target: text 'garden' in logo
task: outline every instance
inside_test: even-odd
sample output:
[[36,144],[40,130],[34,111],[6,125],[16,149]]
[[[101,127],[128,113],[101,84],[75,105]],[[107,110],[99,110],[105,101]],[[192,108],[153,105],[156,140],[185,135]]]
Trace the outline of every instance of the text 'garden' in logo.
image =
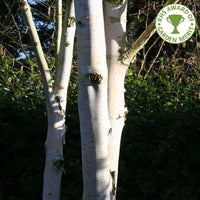
[[195,30],[196,23],[195,18],[191,10],[185,6],[180,4],[172,4],[163,8],[158,14],[156,20],[156,28],[157,32],[162,39],[169,43],[175,44],[182,43],[189,39],[193,34]]

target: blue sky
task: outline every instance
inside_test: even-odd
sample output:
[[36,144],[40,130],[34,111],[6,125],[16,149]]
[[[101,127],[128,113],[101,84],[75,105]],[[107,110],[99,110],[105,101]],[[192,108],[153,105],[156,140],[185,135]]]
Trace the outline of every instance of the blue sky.
[[37,3],[35,2],[41,2],[45,0],[28,0],[29,3],[33,5]]

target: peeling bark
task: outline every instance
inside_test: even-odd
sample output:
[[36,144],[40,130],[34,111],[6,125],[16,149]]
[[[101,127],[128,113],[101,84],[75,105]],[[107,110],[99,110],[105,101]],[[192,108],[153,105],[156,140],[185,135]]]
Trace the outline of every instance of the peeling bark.
[[101,84],[101,83],[103,79],[104,78],[100,75],[102,74],[93,73],[89,73],[88,76],[88,80],[92,82],[93,83]]

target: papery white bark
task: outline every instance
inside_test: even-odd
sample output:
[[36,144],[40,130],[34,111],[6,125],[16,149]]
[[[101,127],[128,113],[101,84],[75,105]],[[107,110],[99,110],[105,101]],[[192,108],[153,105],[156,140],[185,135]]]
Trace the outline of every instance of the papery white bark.
[[107,58],[108,72],[109,76],[108,81],[108,101],[109,115],[111,126],[110,136],[109,141],[109,155],[110,169],[113,174],[113,189],[116,197],[117,181],[118,173],[119,153],[120,149],[121,137],[127,110],[125,107],[124,92],[125,91],[124,86],[124,81],[127,69],[127,66],[122,64],[119,59],[120,57],[120,51],[125,43],[126,23],[127,1],[122,4],[112,3],[105,1],[104,8],[105,28],[106,36]]
[[66,110],[66,105],[68,85],[70,76],[72,62],[75,32],[76,27],[75,20],[74,0],[66,0],[65,8],[65,12],[63,24],[63,30],[61,40],[60,51],[60,55],[59,53],[56,69],[56,76],[54,86],[54,94],[60,98],[61,98],[61,104],[64,114]]
[[74,39],[75,31],[74,0],[66,0],[66,10],[63,25],[63,31],[61,39],[60,49],[60,53],[58,57],[56,69],[56,77],[54,87],[54,94],[55,100],[58,105],[59,109],[57,115],[54,109],[48,115],[53,117],[48,120],[48,131],[47,138],[45,143],[46,149],[46,158],[44,178],[43,195],[43,200],[59,200],[60,198],[61,179],[64,161],[63,156],[63,145],[65,142],[65,133],[66,129],[65,122],[66,104],[67,100],[67,92],[73,54]]
[[58,59],[58,57],[60,54],[61,36],[62,38],[62,16],[63,18],[62,11],[63,13],[62,8],[62,0],[56,0],[56,59]]
[[[48,129],[47,138],[45,143],[46,151],[45,168],[44,172],[43,193],[43,200],[58,200],[60,199],[61,179],[64,161],[63,156],[63,137],[65,133],[65,120],[63,116],[59,114],[60,110],[55,108],[58,107],[56,106],[51,109],[51,110],[48,114]],[[55,106],[57,103],[58,102],[55,102]]]
[[[123,47],[126,28],[126,14],[127,0],[105,0],[104,17],[103,15],[102,0],[75,0],[77,27],[77,39],[79,70],[79,112],[81,133],[83,177],[83,184],[84,188],[83,197],[84,200],[111,200],[115,199],[116,195],[119,155],[121,136],[127,111],[125,107],[124,94],[124,80],[127,68],[135,57],[137,52],[141,49],[155,32],[155,25],[154,20],[140,36],[135,43],[131,44],[127,51]],[[44,86],[47,105],[48,123],[48,130],[46,142],[46,157],[44,177],[43,200],[60,200],[60,194],[61,180],[63,165],[63,146],[65,130],[65,119],[67,91],[72,59],[72,55],[75,29],[74,20],[75,22],[73,0],[67,0],[62,37],[60,33],[62,20],[61,13],[61,0],[58,0],[58,28],[56,58],[56,77],[54,86],[53,88],[50,72],[42,50],[40,42],[32,17],[30,7],[26,0],[19,0],[21,4],[22,12],[24,16],[35,54],[42,73],[42,78]],[[177,0],[167,0],[166,4],[179,2]]]
[[[67,91],[69,78],[71,67],[73,47],[75,29],[74,22],[69,26],[68,22],[68,18],[74,18],[74,4],[71,0],[67,0],[67,6],[65,17],[66,24],[63,32],[63,36],[61,40],[61,46],[62,52],[58,55],[59,60],[58,65],[56,71],[56,77],[55,86],[53,92],[53,87],[50,72],[46,61],[44,56],[40,42],[33,20],[30,7],[27,0],[20,0],[22,12],[27,25],[28,30],[34,51],[39,65],[42,73],[42,78],[44,86],[45,92],[45,96],[47,105],[48,125],[47,138],[45,143],[46,151],[45,169],[44,173],[43,192],[43,200],[59,200],[60,198],[61,179],[64,161],[63,156],[63,148],[65,129],[65,117],[66,105]],[[67,41],[69,45],[66,45],[66,41]]]
[[98,0],[80,0],[82,1],[75,0],[75,9],[77,24],[77,41],[78,53],[79,75],[79,97],[78,101],[79,107],[79,113],[81,133],[82,153],[83,181],[83,200],[108,200],[112,199],[112,183],[109,169],[108,150],[108,144],[110,124],[109,123],[107,99],[107,75],[106,54],[103,16],[102,1]]

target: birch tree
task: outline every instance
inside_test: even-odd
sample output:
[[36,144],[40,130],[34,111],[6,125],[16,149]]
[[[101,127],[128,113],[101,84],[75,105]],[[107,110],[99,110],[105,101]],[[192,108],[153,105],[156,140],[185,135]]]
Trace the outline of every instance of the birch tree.
[[67,91],[69,78],[71,67],[73,47],[75,30],[75,26],[74,5],[73,0],[66,0],[66,6],[64,20],[62,24],[62,18],[61,11],[62,1],[60,0],[57,1],[57,21],[56,54],[56,77],[54,82],[50,73],[49,68],[42,49],[41,45],[32,16],[31,9],[27,1],[28,0],[20,0],[21,9],[27,28],[38,64],[40,68],[42,75],[42,79],[44,87],[45,92],[45,96],[47,108],[48,121],[48,125],[47,138],[45,144],[46,156],[44,176],[43,191],[43,200],[55,200],[60,199],[60,195],[61,179],[64,161],[63,156],[63,145],[65,142],[65,118],[67,95]]
[[[53,82],[40,42],[33,20],[30,7],[27,0],[20,0],[21,9],[24,17],[38,64],[42,73],[42,79],[45,90],[45,94],[48,118],[48,125],[47,138],[45,143],[46,151],[46,159],[44,175],[43,200],[60,200],[60,195],[61,179],[64,161],[63,156],[63,149],[65,130],[65,120],[67,97],[67,91],[72,59],[73,46],[75,30],[75,15],[76,17],[76,30],[78,61],[78,100],[80,124],[82,152],[83,194],[83,200],[116,200],[118,169],[119,157],[121,137],[126,117],[127,111],[124,98],[124,81],[127,70],[131,63],[135,61],[138,51],[142,49],[147,42],[155,32],[155,19],[134,43],[126,45],[126,24],[127,0],[74,0],[66,0],[64,19],[62,23],[62,0],[57,0],[57,21],[55,58],[56,62],[56,77]],[[165,5],[178,2],[178,0],[168,0]]]
[[[155,26],[155,20],[148,26],[135,43],[127,45],[125,40],[126,26],[126,20],[127,0],[118,1],[110,0],[104,1],[104,9],[102,12],[102,3],[97,0],[83,0],[81,1],[75,0],[77,27],[77,40],[79,68],[79,112],[81,133],[82,147],[83,184],[83,200],[101,199],[110,200],[116,198],[117,183],[119,156],[121,136],[127,112],[125,105],[124,94],[124,79],[129,65],[134,62],[138,51],[142,49],[147,42],[156,31]],[[177,2],[176,0],[168,0],[165,5]]]

